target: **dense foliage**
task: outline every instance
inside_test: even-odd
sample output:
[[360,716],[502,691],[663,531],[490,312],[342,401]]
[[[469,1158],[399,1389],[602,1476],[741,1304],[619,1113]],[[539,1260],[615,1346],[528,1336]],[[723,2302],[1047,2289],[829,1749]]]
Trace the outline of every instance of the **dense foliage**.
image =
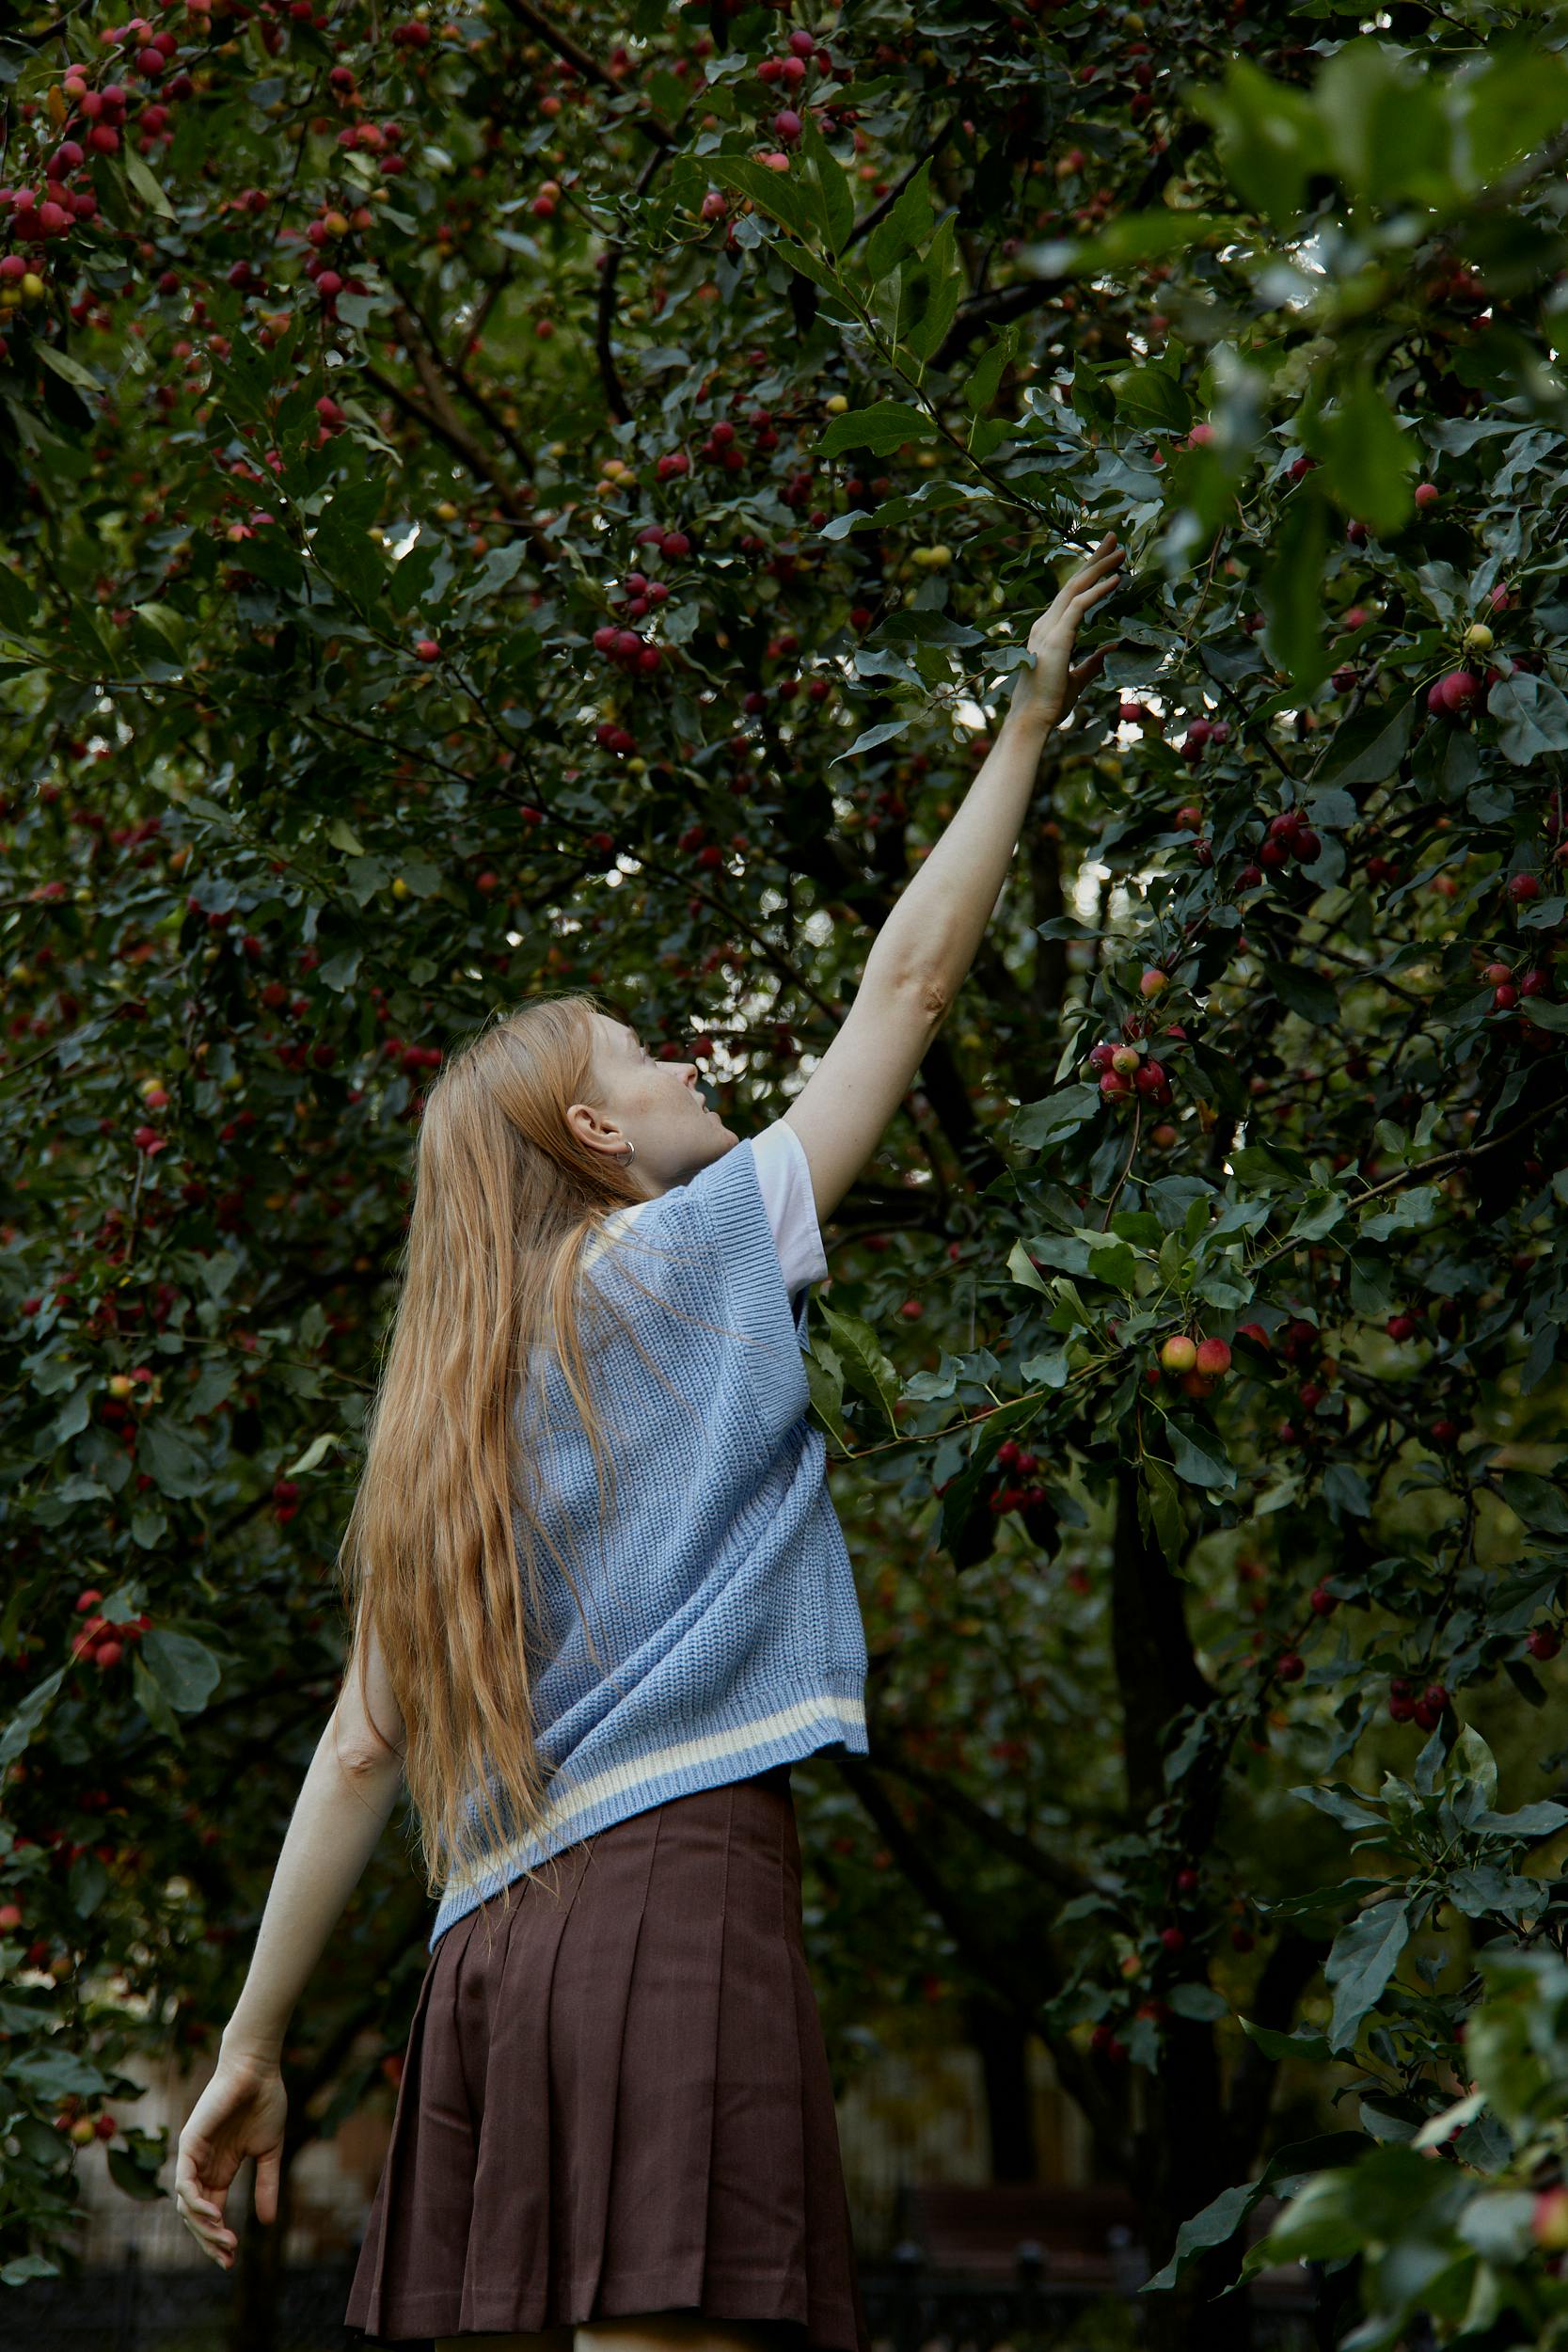
[[[1104,678],[1057,738],[987,944],[895,1131],[838,1218],[810,1368],[868,1617],[873,1756],[812,1788],[813,1929],[834,2051],[850,2062],[857,2001],[954,1987],[1046,2042],[1104,2166],[1143,2200],[1164,2341],[1240,2337],[1237,2232],[1259,2190],[1419,2132],[1463,2092],[1473,1943],[1562,1944],[1556,1725],[1568,1500],[1557,1471],[1564,1386],[1563,591],[1568,66],[1557,10],[1278,6],[731,8],[476,6],[465,13],[189,1],[128,24],[79,5],[0,39],[0,699],[4,706],[5,1524],[1,2279],[70,2259],[72,2141],[103,2133],[126,2192],[153,2195],[164,2149],[126,2103],[131,2052],[208,2044],[229,2012],[293,1791],[333,1695],[342,1641],[328,1581],[391,1287],[422,1074],[496,1004],[542,987],[592,986],[701,1064],[731,1121],[773,1116],[850,997],[869,937],[968,786],[1052,578],[1113,526],[1132,549]],[[423,1958],[423,1899],[396,1855],[370,1877],[289,2063],[300,2139],[392,2076]],[[1449,2154],[1482,2173],[1503,2158],[1479,2111]]]

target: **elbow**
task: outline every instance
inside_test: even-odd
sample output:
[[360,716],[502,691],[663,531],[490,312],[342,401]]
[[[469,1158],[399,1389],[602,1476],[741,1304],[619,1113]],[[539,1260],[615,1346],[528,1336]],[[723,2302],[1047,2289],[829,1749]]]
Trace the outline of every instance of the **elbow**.
[[904,986],[935,1028],[944,1020],[952,1005],[955,990],[950,980],[932,966],[916,970],[905,978]]
[[339,1766],[352,1785],[362,1788],[395,1779],[401,1782],[404,1765],[404,1747],[381,1740],[378,1733],[368,1739],[364,1724],[346,1723],[336,1712],[328,1724],[328,1737]]

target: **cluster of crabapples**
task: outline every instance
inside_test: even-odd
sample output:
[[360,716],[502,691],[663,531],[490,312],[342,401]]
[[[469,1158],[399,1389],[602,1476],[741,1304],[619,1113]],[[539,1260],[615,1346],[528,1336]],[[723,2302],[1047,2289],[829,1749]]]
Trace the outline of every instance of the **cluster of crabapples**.
[[1215,1337],[1196,1337],[1182,1332],[1169,1335],[1160,1348],[1157,1364],[1149,1366],[1145,1377],[1150,1387],[1157,1385],[1162,1375],[1179,1379],[1185,1394],[1196,1398],[1211,1395],[1217,1382],[1230,1371],[1233,1351],[1225,1340]]
[[[1016,1510],[1025,1510],[1044,1500],[1045,1490],[1042,1486],[1031,1483],[1020,1485],[1009,1483],[1004,1477],[993,1488],[989,1497],[989,1509],[998,1516]],[[999,1444],[994,1457],[1003,1473],[1011,1472],[1019,1479],[1029,1483],[1039,1467],[1036,1452],[1021,1448],[1015,1439],[1007,1437]]]
[[803,120],[796,103],[814,66],[825,77],[833,72],[832,56],[808,30],[797,29],[790,33],[784,53],[763,58],[756,69],[757,78],[787,102],[770,116],[770,130],[785,149],[800,139]]
[[1500,1013],[1512,1013],[1523,1000],[1550,996],[1552,977],[1549,969],[1534,965],[1520,971],[1504,961],[1495,960],[1481,967],[1481,979],[1492,989],[1491,1010]]
[[[654,675],[663,664],[662,649],[630,627],[610,622],[600,626],[593,634],[594,647],[604,659],[631,675]],[[627,573],[621,585],[624,620],[639,619],[669,598],[668,586],[639,572]]]
[[77,2094],[67,2094],[53,2119],[54,2128],[77,2147],[84,2148],[97,2141],[113,2139],[120,2127],[113,2115],[103,2111],[92,2116],[85,2111],[84,2104]]
[[[1480,674],[1465,658],[1459,667],[1446,673],[1429,686],[1425,707],[1433,716],[1461,722],[1483,706],[1491,688],[1504,675],[1497,665],[1489,665]],[[1462,643],[1465,658],[1488,654],[1496,644],[1493,630],[1486,623],[1475,622],[1466,627]],[[1503,612],[1512,600],[1507,586],[1499,582],[1491,593],[1492,609]]]
[[79,1595],[74,1612],[86,1618],[84,1625],[71,1635],[70,1653],[73,1660],[87,1659],[101,1672],[119,1663],[126,1645],[138,1642],[151,1627],[152,1619],[144,1613],[132,1621],[113,1622],[94,1613],[103,1595],[98,1589],[90,1588]]
[[1120,1041],[1101,1041],[1091,1049],[1087,1057],[1088,1069],[1098,1079],[1101,1098],[1115,1104],[1140,1100],[1159,1108],[1169,1104],[1173,1098],[1169,1078],[1164,1063],[1147,1052],[1142,1038],[1129,1037]]

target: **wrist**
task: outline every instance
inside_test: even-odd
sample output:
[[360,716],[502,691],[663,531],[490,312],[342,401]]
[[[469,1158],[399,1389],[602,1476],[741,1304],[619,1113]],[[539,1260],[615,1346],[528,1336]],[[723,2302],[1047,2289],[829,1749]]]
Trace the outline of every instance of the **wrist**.
[[248,2063],[269,2071],[280,2071],[283,2035],[268,2033],[236,2013],[220,2035],[220,2053],[223,2058],[231,2062]]
[[1054,722],[1040,706],[1028,697],[1013,699],[1004,719],[1002,730],[1015,738],[1028,739],[1041,746],[1053,730]]

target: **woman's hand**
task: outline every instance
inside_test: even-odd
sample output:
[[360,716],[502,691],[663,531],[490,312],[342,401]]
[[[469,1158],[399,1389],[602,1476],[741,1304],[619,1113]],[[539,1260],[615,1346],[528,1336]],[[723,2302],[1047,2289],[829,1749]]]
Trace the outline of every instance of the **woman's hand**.
[[1035,660],[1033,668],[1019,670],[1009,710],[1053,728],[1071,710],[1081,690],[1101,667],[1105,649],[1099,648],[1075,668],[1070,660],[1078,626],[1087,612],[1117,584],[1118,571],[1126,552],[1108,532],[1088,564],[1061,588],[1048,611],[1035,622],[1026,644]]
[[237,2052],[223,2052],[213,2079],[204,2090],[179,2138],[175,2191],[177,2209],[201,2247],[223,2268],[232,2265],[236,2238],[223,2218],[227,2190],[246,2156],[256,2158],[255,2208],[259,2220],[271,2224],[277,2217],[287,2099],[277,2064],[270,2059]]

